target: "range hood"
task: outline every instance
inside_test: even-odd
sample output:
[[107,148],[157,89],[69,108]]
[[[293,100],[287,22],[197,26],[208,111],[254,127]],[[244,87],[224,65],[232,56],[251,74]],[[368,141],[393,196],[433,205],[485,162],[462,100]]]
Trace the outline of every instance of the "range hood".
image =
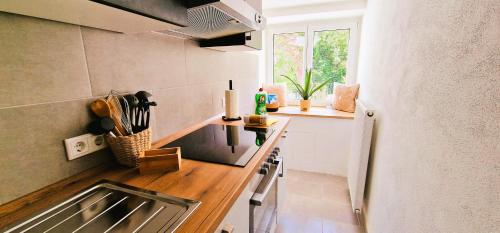
[[186,27],[178,28],[159,32],[175,36],[190,39],[202,39],[200,40],[212,39],[252,31],[258,31],[262,30],[264,23],[264,19],[260,13],[251,6],[245,0],[187,0],[187,19],[188,23]]
[[167,34],[177,37],[199,41],[203,47],[227,47],[235,44],[239,48],[229,49],[218,48],[218,50],[231,51],[243,49],[259,49],[261,38],[257,38],[258,34],[252,31],[261,31],[265,21],[260,12],[255,9],[244,0],[46,0],[42,1],[22,0],[0,0],[0,13],[2,11],[79,25],[126,33],[155,32]]
[[262,50],[262,31],[251,31],[223,37],[213,39],[203,40],[200,41],[200,47],[210,48],[215,50],[228,52],[239,51],[245,51]]

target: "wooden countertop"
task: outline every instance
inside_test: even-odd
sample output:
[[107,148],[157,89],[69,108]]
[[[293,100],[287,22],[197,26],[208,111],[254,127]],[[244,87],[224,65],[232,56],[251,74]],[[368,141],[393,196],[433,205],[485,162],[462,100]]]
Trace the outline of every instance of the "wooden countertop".
[[[289,122],[289,117],[284,117],[275,116],[279,121],[273,125],[275,131],[261,148],[248,163],[245,167],[239,167],[182,159],[180,171],[161,174],[140,175],[136,169],[125,168],[114,165],[103,165],[89,170],[59,182],[0,206],[0,229],[41,211],[73,195],[84,188],[102,179],[106,179],[178,197],[201,201],[203,203],[198,208],[180,227],[176,232],[208,232],[213,233],[216,229],[240,194],[256,172],[268,153],[275,145]],[[236,125],[243,125],[242,121],[225,123],[218,116],[206,121],[170,135],[153,144],[153,148],[158,148],[209,123]]]
[[305,112],[301,111],[299,106],[288,106],[284,107],[280,107],[278,111],[276,112],[271,112],[268,114],[275,115],[293,116],[308,117],[330,118],[347,119],[354,119],[354,113],[345,112],[332,109],[333,108],[319,107],[311,107],[310,111]]

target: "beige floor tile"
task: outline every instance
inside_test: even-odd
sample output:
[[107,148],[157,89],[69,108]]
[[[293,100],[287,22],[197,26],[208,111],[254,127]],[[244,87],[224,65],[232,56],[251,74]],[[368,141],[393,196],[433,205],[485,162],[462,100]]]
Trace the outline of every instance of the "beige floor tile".
[[322,198],[328,200],[334,201],[340,203],[338,204],[343,203],[343,204],[350,205],[350,201],[349,192],[347,185],[340,187],[337,185],[330,184],[326,184],[322,186]]
[[289,213],[287,214],[283,214],[281,218],[279,219],[279,223],[277,227],[277,233],[306,233],[304,232],[313,233],[321,233],[322,231],[323,219],[316,217],[305,216],[301,214],[297,213]]
[[357,225],[340,223],[333,221],[324,220],[322,226],[323,233],[362,233],[361,227]]
[[325,203],[323,206],[321,215],[324,219],[342,223],[352,224],[356,224],[357,226],[358,222],[357,219],[355,215],[352,211],[351,206],[342,205],[338,205],[334,203]]
[[321,218],[325,212],[325,210],[323,206],[322,207],[321,199],[313,198],[295,194],[291,193],[289,193],[287,197],[286,203],[288,207],[287,208],[290,212],[288,213],[300,213],[301,215],[305,215],[311,217],[316,217]]
[[352,212],[346,178],[331,175],[309,172],[293,170],[288,171],[287,193],[283,213],[278,222],[277,233],[293,233],[297,232],[304,233],[314,232],[333,233],[361,233],[356,217]]
[[312,183],[323,184],[327,179],[327,175],[318,173],[304,171],[294,170],[288,170],[289,178],[290,181],[295,181]]
[[317,198],[321,198],[323,195],[323,187],[321,184],[306,182],[302,181],[302,182],[293,180],[295,181],[289,181],[287,184],[287,190],[292,193],[308,197]]
[[291,180],[297,180],[303,182],[307,182],[320,184],[333,183],[337,183],[341,185],[347,185],[347,181],[345,177],[336,176],[327,174],[318,173],[305,171],[293,170],[288,170],[289,178]]

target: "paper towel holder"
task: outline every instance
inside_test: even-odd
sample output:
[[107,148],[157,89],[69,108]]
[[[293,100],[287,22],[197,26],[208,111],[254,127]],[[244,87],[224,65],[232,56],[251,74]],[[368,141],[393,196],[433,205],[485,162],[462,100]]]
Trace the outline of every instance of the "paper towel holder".
[[[225,121],[235,121],[242,120],[241,116],[236,117],[234,118],[230,118],[226,116],[227,115],[228,115],[227,110],[225,114],[226,114],[226,115],[222,116],[222,120]],[[232,85],[232,80],[229,80],[229,90],[233,90]],[[227,105],[227,101],[226,99],[226,103]]]
[[222,116],[222,120],[227,121],[235,121],[242,120],[241,116],[240,116],[236,118],[227,118],[226,116]]

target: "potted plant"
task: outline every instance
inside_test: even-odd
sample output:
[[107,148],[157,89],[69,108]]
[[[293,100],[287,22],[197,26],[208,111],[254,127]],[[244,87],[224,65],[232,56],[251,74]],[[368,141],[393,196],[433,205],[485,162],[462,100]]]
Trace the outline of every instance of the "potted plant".
[[280,75],[287,79],[294,85],[301,96],[303,100],[300,100],[300,107],[301,111],[309,111],[309,110],[311,106],[311,102],[310,98],[314,93],[322,88],[329,83],[333,81],[333,77],[325,81],[317,86],[313,87],[313,84],[311,83],[312,79],[312,69],[306,69],[306,71],[304,79],[304,85],[299,84],[297,80],[289,77],[285,75]]

